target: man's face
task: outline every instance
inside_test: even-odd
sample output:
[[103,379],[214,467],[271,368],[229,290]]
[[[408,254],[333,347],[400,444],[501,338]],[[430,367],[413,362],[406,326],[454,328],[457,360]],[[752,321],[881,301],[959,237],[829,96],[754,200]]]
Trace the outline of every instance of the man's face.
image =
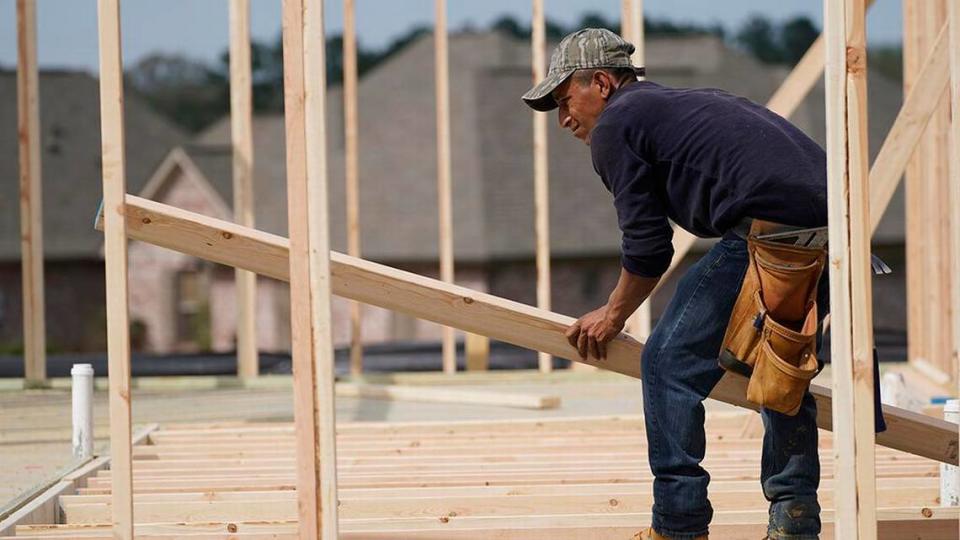
[[561,128],[571,130],[574,136],[589,146],[591,133],[611,93],[611,78],[604,72],[595,72],[591,78],[587,79],[580,77],[575,73],[551,93],[558,105],[558,120]]

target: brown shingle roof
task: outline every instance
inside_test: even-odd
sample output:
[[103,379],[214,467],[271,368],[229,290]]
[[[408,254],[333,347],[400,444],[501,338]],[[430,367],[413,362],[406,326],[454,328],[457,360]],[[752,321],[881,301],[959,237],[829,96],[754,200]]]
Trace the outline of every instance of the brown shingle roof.
[[[91,225],[101,196],[99,93],[97,80],[84,72],[42,71],[39,77],[42,160],[44,248],[47,259],[98,258],[102,237]],[[16,72],[0,71],[0,199],[0,260],[18,259],[20,255],[19,222]],[[138,192],[164,156],[172,147],[184,141],[186,136],[149,108],[135,95],[128,93],[125,100],[127,149],[127,190]]]

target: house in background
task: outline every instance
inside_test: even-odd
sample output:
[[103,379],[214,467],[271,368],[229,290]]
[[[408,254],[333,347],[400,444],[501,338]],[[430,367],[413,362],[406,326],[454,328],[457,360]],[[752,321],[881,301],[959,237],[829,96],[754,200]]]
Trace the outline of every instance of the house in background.
[[[494,32],[453,34],[450,43],[454,237],[457,283],[529,304],[535,304],[532,126],[531,114],[518,97],[531,85],[529,44]],[[438,244],[432,39],[425,35],[360,80],[360,214],[363,257],[423,275],[437,276]],[[603,303],[619,276],[619,233],[610,197],[593,171],[588,148],[554,126],[549,132],[550,212],[554,310],[576,316]],[[142,347],[153,352],[233,349],[235,313],[232,270],[136,241],[130,247],[131,315],[144,330]],[[647,41],[648,78],[673,86],[719,87],[764,104],[787,72],[764,65],[711,36],[652,38]],[[173,148],[138,194],[220,219],[230,219],[232,198],[229,119],[222,119],[186,145]],[[267,115],[254,118],[254,176],[256,228],[287,236],[284,131],[282,115]],[[876,247],[900,273],[875,283],[875,325],[896,330],[905,328],[902,254],[904,238],[902,192],[898,192],[875,238]],[[342,102],[341,88],[333,87],[328,94],[328,150],[331,241],[335,250],[346,251]],[[258,281],[258,339],[262,351],[289,350],[289,292],[286,284],[262,277]],[[364,340],[369,343],[399,340],[439,340],[439,328],[431,323],[368,306],[364,310]],[[875,154],[900,105],[900,83],[870,75],[871,151]],[[791,119],[822,144],[824,140],[823,88],[819,85]],[[349,343],[348,303],[334,298],[334,345]],[[654,318],[663,310],[678,277],[678,272],[654,301]],[[710,242],[702,241],[696,248],[701,252]]]
[[[47,343],[52,351],[99,351],[105,349],[106,336],[104,272],[101,249],[103,236],[92,227],[102,193],[98,81],[87,73],[64,71],[41,71],[39,77],[45,276],[45,296]],[[16,72],[0,70],[0,352],[15,352],[22,348],[22,314],[18,144]],[[128,191],[139,192],[169,149],[187,141],[186,135],[153,110],[134,93],[128,92],[125,101],[127,172]]]

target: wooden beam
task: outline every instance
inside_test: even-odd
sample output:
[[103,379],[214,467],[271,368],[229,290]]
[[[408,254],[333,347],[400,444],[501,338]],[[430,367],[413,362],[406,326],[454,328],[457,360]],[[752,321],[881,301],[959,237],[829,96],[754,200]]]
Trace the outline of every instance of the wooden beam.
[[[350,440],[338,439],[339,465],[347,472],[384,471],[399,464],[422,470],[442,470],[462,463],[488,470],[504,471],[560,465],[571,468],[621,468],[624,460],[643,459],[646,449],[643,433],[633,434],[601,434],[593,443],[587,434],[555,435],[543,438],[545,446],[562,446],[558,452],[536,452],[536,459],[526,450],[537,446],[542,440],[516,435],[517,439],[503,439],[491,434],[487,437],[460,437],[448,440],[426,437],[407,437],[381,442],[372,438]],[[134,470],[184,469],[194,464],[220,468],[233,468],[256,462],[266,466],[293,465],[293,436],[285,435],[277,438],[276,446],[271,446],[268,438],[260,438],[250,444],[222,442],[190,446],[171,442],[163,449],[135,453]],[[464,399],[445,393],[431,393],[428,389],[425,400],[463,403],[468,400],[489,404],[541,409],[552,407],[559,402],[558,396],[549,396],[478,391],[469,391]],[[718,442],[718,449],[712,452],[706,462],[729,469],[748,469],[760,459],[756,452],[760,437],[752,435],[738,444],[722,443],[723,435],[711,433],[710,442]],[[905,469],[932,470],[937,464],[917,456],[899,456],[891,453],[878,458],[878,463],[885,469],[901,471]],[[344,394],[357,394],[372,388],[371,395],[416,399],[410,388],[399,387],[404,393],[393,393],[394,386],[347,384]],[[499,460],[497,454],[475,455],[470,446],[486,440],[494,447],[522,454]],[[431,448],[430,452],[409,453],[404,455],[394,455],[397,449],[419,444],[418,448]],[[577,448],[563,449],[564,442]],[[727,433],[725,437],[736,437],[737,433]],[[354,455],[353,451],[365,451],[362,455]]]
[[20,210],[21,236],[21,276],[24,348],[23,354],[25,387],[40,387],[46,385],[46,355],[44,287],[41,166],[36,23],[36,0],[16,0],[17,24],[17,90]]
[[834,432],[836,535],[840,538],[876,539],[877,535],[875,460],[872,309],[870,270],[869,179],[868,168],[865,15],[864,0],[825,3],[826,67],[826,103],[830,284],[832,321],[831,354],[833,370],[834,405],[833,414]]
[[[549,181],[547,116],[545,112],[533,111],[534,214],[536,242],[537,306],[547,311],[551,310],[551,277],[550,254],[549,213]],[[534,86],[546,76],[546,41],[544,0],[533,0],[531,44],[532,58],[532,74]],[[538,352],[538,366],[541,373],[553,371],[553,357],[547,353]]]
[[[343,57],[343,81],[345,156],[347,254],[356,257],[361,257],[361,242],[359,216],[359,169],[358,118],[358,72],[355,0],[344,0]],[[350,371],[352,375],[360,375],[363,370],[362,327],[362,305],[355,301],[350,303],[350,326],[351,332],[350,361]]]
[[[643,14],[643,5],[642,0],[622,0],[621,6],[622,10],[621,35],[635,46],[635,50],[631,57],[632,62],[636,67],[645,65]],[[647,339],[651,333],[652,325],[652,302],[653,294],[651,294],[628,319],[626,326],[627,331],[642,339]]]
[[438,403],[478,404],[540,410],[559,408],[561,398],[551,395],[535,395],[459,389],[414,387],[395,385],[378,385],[339,383],[336,386],[336,397],[351,397]]
[[[398,456],[386,448],[375,453],[366,452],[342,463],[339,471],[344,484],[366,484],[354,487],[380,487],[399,488],[404,483],[411,483],[411,489],[430,485],[456,487],[479,486],[566,483],[641,483],[653,482],[654,476],[642,465],[644,448],[632,453],[617,453],[615,449],[636,444],[636,438],[595,447],[574,443],[579,461],[562,460],[565,441],[551,443],[551,453],[538,452],[535,440],[520,446],[503,445],[489,450],[485,447],[482,456],[469,455],[469,448],[414,450],[400,448],[408,455]],[[136,459],[136,487],[155,487],[161,485],[199,485],[216,480],[232,480],[273,479],[275,483],[291,481],[295,478],[294,460],[288,457],[267,456],[241,460],[196,460],[164,457],[154,460]],[[729,452],[729,457],[708,459],[704,462],[721,482],[759,479],[758,441],[754,440],[751,448]],[[938,464],[915,456],[904,462],[886,460],[878,466],[879,478],[900,479],[937,477]],[[110,487],[110,473],[105,471],[89,481],[88,487]],[[530,459],[521,463],[501,462],[512,454],[522,454]],[[592,462],[602,453],[610,453],[615,456],[606,461]],[[822,475],[829,479],[833,476],[834,467],[828,466]],[[286,456],[293,455],[292,445],[285,445]],[[204,467],[203,476],[193,477],[199,467]],[[430,464],[433,459],[441,461],[439,465]],[[631,465],[617,460],[631,460]]]
[[110,446],[115,483],[111,505],[114,538],[132,539],[133,532],[131,424],[129,322],[127,259],[127,227],[125,203],[126,184],[125,173],[125,146],[123,96],[123,72],[119,0],[98,0],[100,116],[101,130],[104,246],[106,289],[107,343],[109,388]]
[[951,296],[952,314],[952,350],[951,361],[953,368],[955,386],[960,384],[960,279],[956,278],[960,275],[960,4],[955,0],[948,2],[949,49],[950,53],[950,87],[951,117],[949,146],[950,150],[949,192],[951,221],[950,228],[952,251],[950,275],[954,277]]
[[[926,266],[925,252],[927,248],[928,213],[925,208],[925,194],[926,186],[924,180],[925,163],[918,151],[909,161],[906,173],[904,190],[905,196],[905,246],[907,325],[907,360],[927,359],[926,324],[928,316],[925,304]],[[903,24],[903,89],[906,96],[911,94],[916,83],[926,79],[918,78],[923,58],[927,51],[923,43],[924,37],[922,11],[929,2],[902,1]]]
[[[391,516],[443,516],[455,512],[457,516],[510,516],[527,517],[531,508],[548,509],[551,515],[618,513],[638,513],[648,511],[654,501],[651,486],[646,484],[641,490],[624,491],[615,485],[608,485],[603,493],[559,493],[459,496],[443,494],[424,496],[411,489],[409,497],[378,497],[373,489],[367,497],[340,497],[341,519],[381,519]],[[161,500],[135,500],[135,509],[142,522],[157,522],[287,520],[296,519],[296,493],[288,491],[237,492],[190,494],[166,494]],[[755,484],[737,491],[711,491],[711,503],[716,512],[767,509],[769,503]],[[101,500],[88,502],[93,496],[72,496],[70,502],[61,503],[66,523],[101,523],[109,518],[109,504]],[[931,486],[917,489],[897,488],[881,491],[881,500],[883,507],[930,506],[939,504],[939,487]],[[820,490],[818,499],[821,505],[829,506],[833,499],[833,490]]]
[[[926,282],[924,303],[927,317],[925,327],[929,349],[925,360],[934,368],[952,378],[952,370],[949,362],[951,355],[951,306],[944,300],[950,297],[949,257],[951,252],[949,236],[950,218],[948,214],[950,194],[946,191],[949,165],[948,146],[950,113],[949,108],[949,94],[943,93],[936,100],[937,106],[929,123],[919,150],[926,165],[924,181],[926,188],[924,211],[927,217],[929,226],[926,231],[929,243],[924,252],[926,259],[926,270],[923,278]],[[923,31],[927,49],[932,50],[932,39],[947,18],[945,0],[923,2]]]
[[332,347],[325,112],[326,85],[325,70],[325,37],[322,0],[283,0],[283,38],[289,231],[289,273],[290,277],[294,407],[297,464],[298,528],[300,538],[338,538],[334,387],[334,360]]
[[[229,9],[230,35],[230,106],[234,217],[236,222],[247,227],[254,227],[253,183],[252,92],[249,11],[249,0],[230,0]],[[256,332],[256,274],[247,270],[235,269],[236,303],[236,336],[238,364],[237,369],[238,376],[245,379],[256,378],[259,371]]]
[[[594,540],[620,540],[649,525],[650,512],[592,514],[505,516],[433,516],[400,518],[344,520],[342,539],[347,540],[390,540],[400,537],[411,540],[461,540],[483,538],[500,538],[514,540],[551,540],[557,538],[590,538]],[[172,523],[146,523],[137,525],[137,539],[183,538],[216,538],[226,540],[246,537],[295,538],[296,525],[293,521],[259,521]],[[957,508],[934,507],[890,508],[879,511],[881,539],[896,540],[911,537],[927,539],[957,540]],[[717,512],[710,527],[714,535],[727,540],[746,540],[761,537],[766,531],[767,510]],[[17,535],[38,539],[74,537],[81,533],[84,538],[109,538],[109,531],[101,524],[64,525],[32,525],[18,528]],[[828,510],[823,512],[825,538],[843,538],[836,529],[834,512]]]
[[[448,44],[446,11],[446,0],[435,0],[435,19],[434,36],[437,152],[437,175],[438,195],[440,280],[449,283],[454,283],[451,177],[449,81]],[[442,327],[442,368],[445,373],[451,374],[456,372],[456,346],[454,329],[450,327]]]
[[[343,499],[363,500],[394,499],[409,499],[413,497],[493,497],[567,495],[590,495],[651,494],[652,481],[630,483],[606,484],[503,486],[488,486],[480,485],[456,487],[426,488],[399,488],[343,489],[339,492]],[[254,489],[252,485],[250,491],[233,491],[219,490],[208,492],[200,490],[173,492],[147,492],[134,494],[134,502],[189,502],[295,498],[295,491],[279,485],[275,488]],[[935,491],[939,485],[939,479],[934,477],[909,477],[878,478],[878,489],[885,492],[893,499],[901,499],[894,492],[900,489],[925,496],[928,491]],[[711,493],[734,493],[753,492],[760,495],[754,480],[731,480],[711,485]],[[63,507],[79,504],[109,503],[109,494],[77,494],[61,496],[60,501]],[[821,479],[821,490],[833,491],[833,479]],[[895,506],[903,506],[902,501],[910,505],[923,504],[918,500],[912,501],[905,495]]]
[[[334,252],[331,256],[334,294],[439,323],[455,326],[521,346],[581,362],[576,351],[566,341],[563,332],[573,322],[573,318],[454,285]],[[129,195],[127,199],[128,234],[133,238],[223,264],[242,267],[279,280],[289,280],[288,241],[281,237]],[[877,437],[879,444],[948,463],[957,464],[958,437],[954,423],[897,408],[884,406],[888,430]],[[605,362],[589,358],[584,362],[639,379],[642,343],[624,333],[612,342]],[[711,397],[746,408],[755,409],[745,398],[745,379],[727,375],[718,384]],[[830,430],[832,425],[830,389],[812,384],[811,390],[818,402],[818,426]]]

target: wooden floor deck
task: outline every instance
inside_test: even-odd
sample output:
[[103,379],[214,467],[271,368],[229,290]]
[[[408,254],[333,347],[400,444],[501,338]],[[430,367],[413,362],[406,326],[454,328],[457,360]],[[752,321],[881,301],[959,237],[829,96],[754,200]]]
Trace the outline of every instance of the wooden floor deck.
[[[649,522],[653,480],[646,462],[646,443],[641,416],[608,416],[604,417],[444,422],[338,422],[338,469],[341,538],[349,540],[424,539],[552,539],[626,540]],[[293,431],[291,423],[215,422],[202,424],[162,424],[134,448],[134,510],[137,538],[296,538]],[[768,508],[758,481],[762,427],[756,414],[720,412],[708,415],[708,453],[705,465],[712,474],[711,499],[716,511],[711,537],[729,540],[763,538]],[[960,534],[960,508],[939,508],[938,463],[885,448],[876,449],[881,539],[956,540]],[[33,538],[109,538],[111,473],[106,467],[87,479],[75,494],[57,498],[58,522],[17,526],[15,535]],[[822,479],[820,497],[823,508],[832,507],[831,435],[821,431]],[[825,511],[825,538],[831,538],[831,511]]]

